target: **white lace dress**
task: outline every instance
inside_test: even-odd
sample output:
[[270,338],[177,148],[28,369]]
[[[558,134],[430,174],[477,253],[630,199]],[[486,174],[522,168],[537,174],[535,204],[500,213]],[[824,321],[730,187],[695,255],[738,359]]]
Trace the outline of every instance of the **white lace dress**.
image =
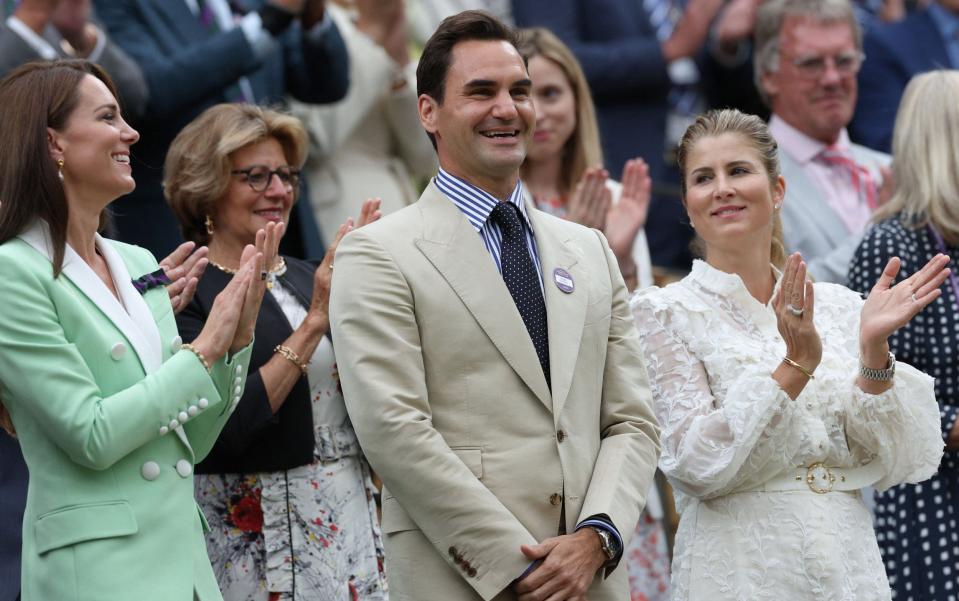
[[815,284],[815,322],[823,343],[823,358],[814,376],[797,399],[792,401],[771,377],[786,352],[772,308],[753,299],[740,279],[697,260],[689,277],[665,288],[640,290],[631,303],[645,352],[657,413],[663,429],[661,467],[675,490],[680,522],[675,544],[672,574],[675,601],[806,600],[860,600],[891,599],[869,512],[858,494],[838,491],[819,495],[811,490],[783,492],[749,492],[778,476],[819,461],[830,467],[852,468],[874,460],[882,462],[883,476],[875,485],[878,489],[929,478],[938,468],[943,448],[931,377],[899,362],[892,389],[880,395],[865,394],[854,384],[858,366],[858,327],[862,298],[842,286],[825,283]]

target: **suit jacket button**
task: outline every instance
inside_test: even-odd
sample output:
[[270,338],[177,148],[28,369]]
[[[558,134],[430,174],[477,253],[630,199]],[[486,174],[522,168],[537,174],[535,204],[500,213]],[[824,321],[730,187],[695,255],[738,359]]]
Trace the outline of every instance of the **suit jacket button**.
[[141,466],[141,474],[144,479],[148,481],[156,480],[160,474],[160,467],[155,461],[148,461]]
[[169,428],[170,430],[174,430],[180,426],[180,422],[178,420],[174,419],[169,423]]
[[561,495],[557,493],[553,493],[549,498],[549,503],[554,506],[556,506],[560,505],[562,501],[562,497]]
[[181,423],[186,423],[189,419],[189,414],[185,411],[180,411],[177,416],[178,421]]
[[204,398],[200,398],[197,404],[197,405],[201,410],[207,408],[209,404],[209,403],[208,399]]
[[118,342],[113,345],[110,352],[111,356],[114,360],[118,361],[122,359],[126,352],[126,346],[122,342]]
[[169,432],[169,428],[168,427],[164,425],[159,428],[159,432],[160,436],[165,435]]
[[448,550],[448,552],[450,556],[455,558],[457,555],[457,551],[455,547],[454,546],[450,546]]
[[559,443],[563,443],[566,438],[566,434],[563,430],[559,430],[558,432],[557,430],[557,439]]
[[468,576],[473,577],[477,576],[477,572],[476,568],[470,567],[467,572]]
[[176,470],[179,475],[183,478],[187,478],[191,475],[193,470],[190,462],[184,459],[182,459],[176,462]]

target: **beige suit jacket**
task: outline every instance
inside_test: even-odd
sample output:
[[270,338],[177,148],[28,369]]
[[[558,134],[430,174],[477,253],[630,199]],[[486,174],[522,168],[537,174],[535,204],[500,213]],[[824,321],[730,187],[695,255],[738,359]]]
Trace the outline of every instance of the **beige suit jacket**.
[[[601,233],[548,215],[526,204],[544,272],[552,380],[551,394],[526,328],[502,278],[481,239],[456,206],[431,184],[417,203],[347,236],[337,250],[330,311],[341,381],[351,419],[367,457],[384,482],[383,524],[391,599],[402,601],[514,599],[508,587],[530,564],[519,548],[573,529],[580,520],[595,514],[607,514],[627,542],[644,504],[658,458],[659,443],[644,364],[627,303],[627,293],[615,259]],[[624,567],[595,580],[589,594],[591,601],[628,599]],[[575,281],[575,291],[566,295],[554,284],[553,269],[564,268]]]

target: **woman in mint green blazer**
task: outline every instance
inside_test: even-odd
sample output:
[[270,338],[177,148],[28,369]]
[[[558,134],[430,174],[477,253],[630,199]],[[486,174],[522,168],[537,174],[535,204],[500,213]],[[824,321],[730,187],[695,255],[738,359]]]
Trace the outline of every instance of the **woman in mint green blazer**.
[[262,232],[244,253],[242,269],[218,298],[210,318],[192,345],[182,346],[157,262],[146,250],[101,238],[96,232],[107,204],[134,189],[129,152],[139,135],[123,121],[110,79],[97,67],[83,60],[25,65],[0,82],[0,354],[0,398],[14,425],[31,476],[23,525],[22,594],[23,601],[205,601],[221,599],[204,547],[204,520],[193,499],[192,467],[207,454],[243,389],[255,321],[264,289],[264,261],[274,254],[281,229]]

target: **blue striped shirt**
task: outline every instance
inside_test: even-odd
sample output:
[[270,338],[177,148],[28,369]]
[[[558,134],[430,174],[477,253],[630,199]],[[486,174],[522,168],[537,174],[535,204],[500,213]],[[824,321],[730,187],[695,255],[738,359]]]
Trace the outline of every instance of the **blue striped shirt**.
[[[502,273],[501,255],[502,234],[499,225],[489,217],[499,200],[485,191],[457,177],[446,172],[441,168],[433,180],[438,189],[462,212],[472,226],[480,235],[498,270]],[[535,237],[525,207],[522,182],[518,180],[516,185],[508,200],[518,208],[526,235],[527,245],[539,278],[541,289],[545,295],[542,270]]]

